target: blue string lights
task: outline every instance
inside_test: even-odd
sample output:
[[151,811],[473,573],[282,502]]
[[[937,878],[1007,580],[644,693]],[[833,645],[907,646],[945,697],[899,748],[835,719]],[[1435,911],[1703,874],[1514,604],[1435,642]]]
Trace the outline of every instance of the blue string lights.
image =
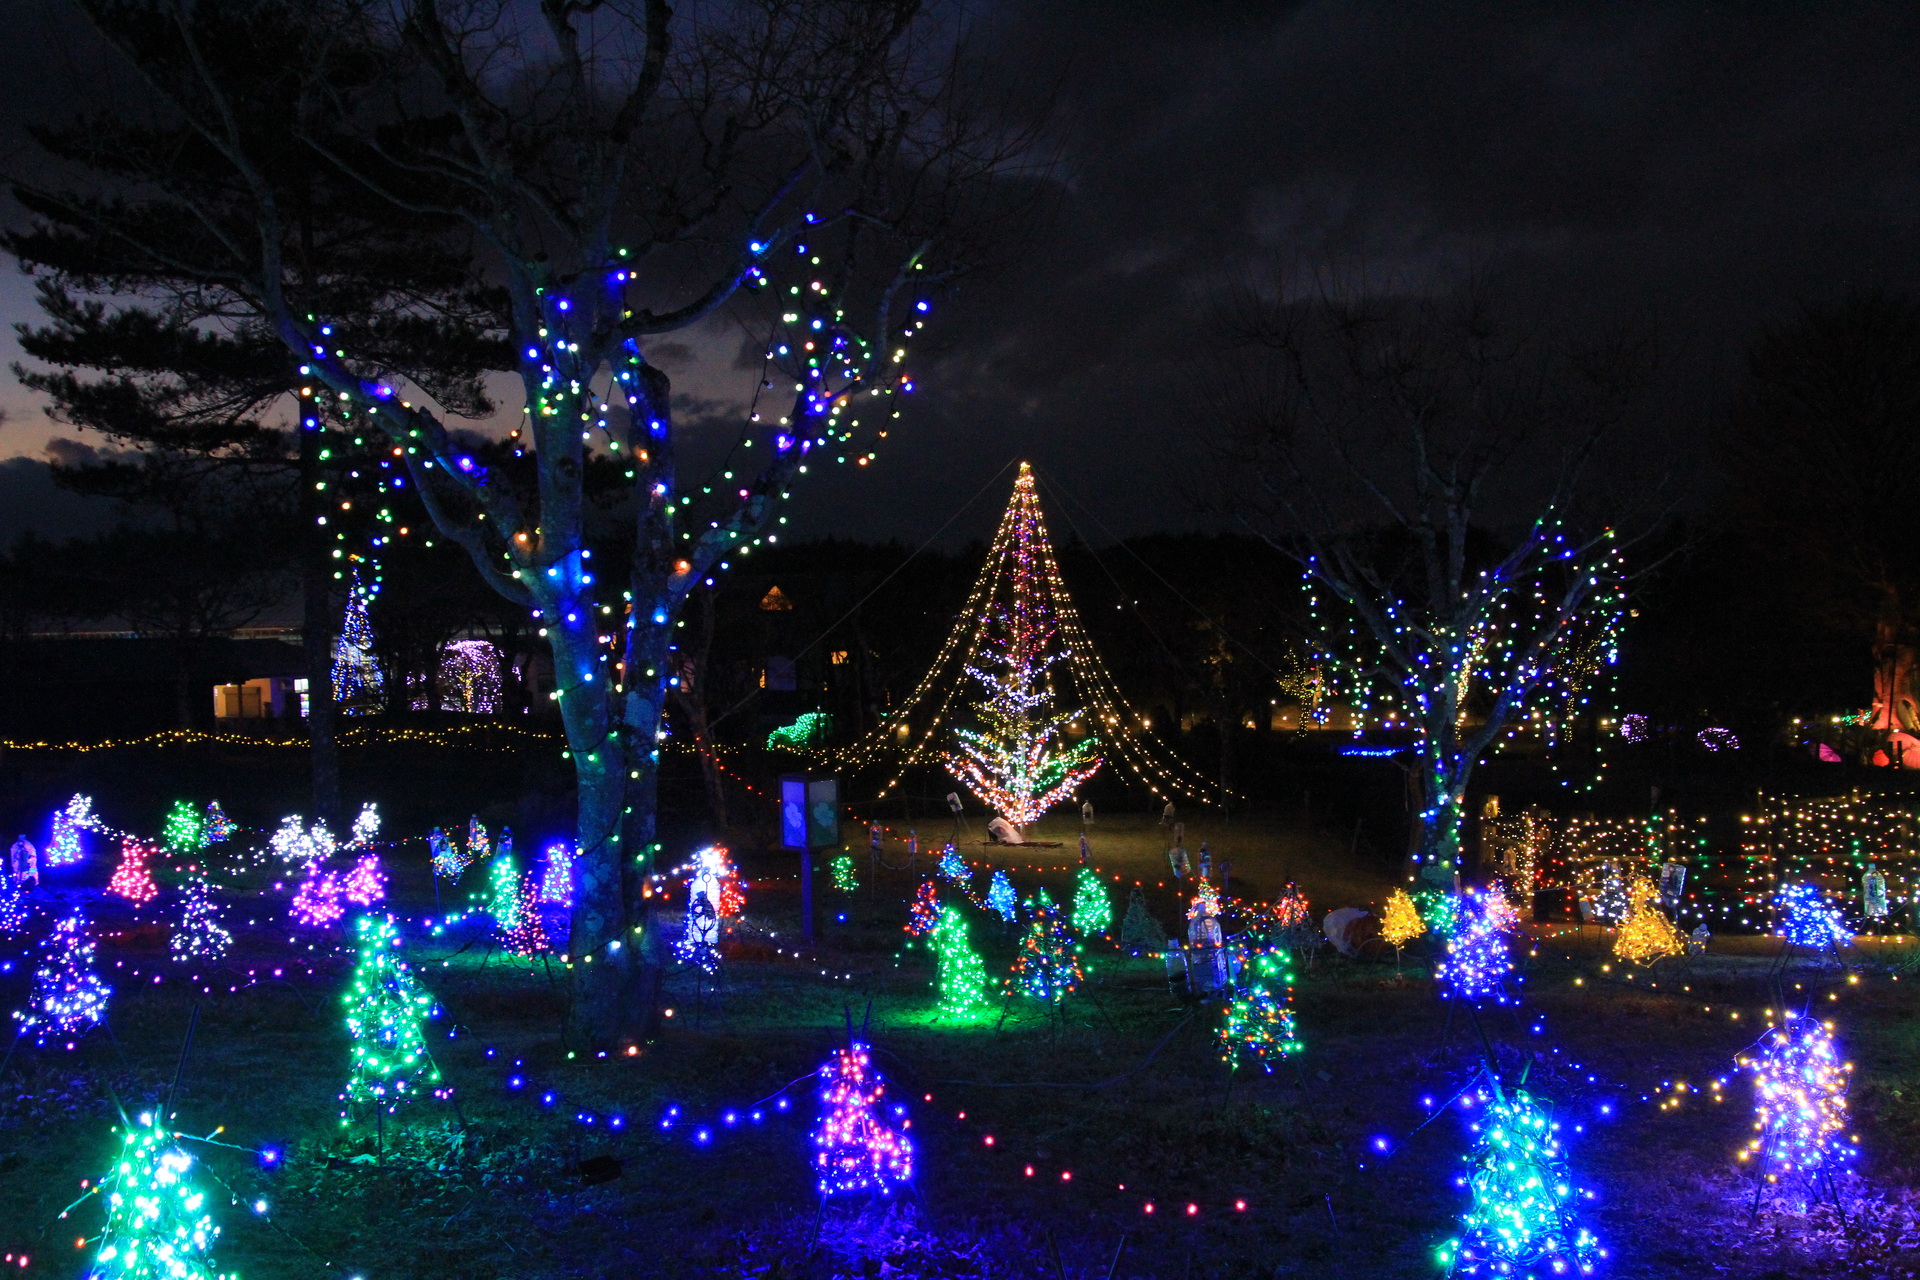
[[1496,1084],[1482,1099],[1486,1110],[1468,1126],[1477,1137],[1474,1149],[1464,1157],[1470,1170],[1456,1181],[1471,1192],[1471,1203],[1462,1216],[1460,1234],[1439,1248],[1438,1261],[1450,1274],[1539,1280],[1571,1274],[1591,1275],[1607,1254],[1593,1234],[1576,1220],[1575,1209],[1593,1194],[1574,1185],[1559,1137],[1560,1127],[1545,1107],[1524,1089],[1505,1091]]

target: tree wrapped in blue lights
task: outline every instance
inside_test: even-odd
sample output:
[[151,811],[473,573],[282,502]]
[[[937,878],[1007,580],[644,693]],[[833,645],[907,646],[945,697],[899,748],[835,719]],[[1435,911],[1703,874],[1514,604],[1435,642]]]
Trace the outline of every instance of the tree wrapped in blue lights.
[[41,960],[35,970],[28,1007],[14,1014],[20,1025],[20,1035],[33,1037],[37,1044],[84,1034],[104,1019],[112,988],[94,971],[95,947],[87,932],[84,916],[76,912],[57,923],[45,942]]
[[952,1017],[965,1017],[985,1001],[986,975],[980,959],[969,943],[967,922],[959,907],[949,903],[941,911],[930,938],[938,963],[939,1006],[943,1013]]
[[1049,1005],[1057,1005],[1076,989],[1084,977],[1078,958],[1080,949],[1064,921],[1060,910],[1042,888],[1030,902],[1033,919],[1012,969],[1013,981],[1017,990],[1031,998]]
[[1085,938],[1105,933],[1112,927],[1113,910],[1106,886],[1099,875],[1091,867],[1083,866],[1077,871],[1075,895],[1073,901],[1073,928]]
[[1842,1061],[1830,1025],[1808,1015],[1795,1016],[1789,1010],[1783,1023],[1769,1031],[1757,1056],[1740,1055],[1739,1065],[1753,1074],[1755,1091],[1755,1137],[1737,1156],[1743,1162],[1752,1162],[1762,1185],[1776,1183],[1789,1174],[1830,1180],[1856,1156],[1855,1142],[1846,1135],[1847,1091],[1853,1065]]
[[821,1068],[820,1117],[813,1133],[814,1163],[819,1193],[824,1198],[860,1193],[888,1196],[913,1176],[914,1147],[906,1132],[906,1107],[886,1102],[886,1081],[871,1061],[870,1046],[853,1038],[845,1048],[838,1049]]
[[341,713],[349,716],[373,714],[382,709],[384,678],[374,653],[374,635],[368,611],[379,584],[364,584],[357,566],[350,573],[347,602],[340,633],[335,642],[331,676],[334,700]]
[[1439,1248],[1438,1260],[1450,1275],[1511,1277],[1520,1280],[1592,1274],[1608,1253],[1575,1213],[1581,1200],[1591,1195],[1574,1185],[1559,1136],[1560,1127],[1543,1104],[1523,1089],[1504,1090],[1495,1082],[1481,1097],[1486,1109],[1470,1126],[1478,1141],[1464,1158],[1468,1169],[1456,1182],[1471,1191],[1471,1203],[1462,1216],[1460,1234]]
[[402,941],[390,916],[365,914],[355,925],[358,952],[356,966],[342,999],[352,1055],[350,1074],[340,1099],[347,1104],[369,1104],[388,1114],[421,1095],[423,1085],[436,1085],[441,1077],[427,1050],[421,1024],[433,1012],[433,998],[420,988],[410,967],[397,953]]
[[76,793],[65,807],[54,814],[46,860],[48,867],[69,865],[79,862],[85,856],[81,832],[98,827],[99,822],[93,811],[90,797]]
[[1508,946],[1500,931],[1497,914],[1490,910],[1489,895],[1469,893],[1457,899],[1453,910],[1454,928],[1446,940],[1445,952],[1434,971],[1443,994],[1476,1005],[1487,1000],[1507,1004],[1506,982],[1513,969]]
[[1853,934],[1839,909],[1827,901],[1816,886],[1809,884],[1783,885],[1776,893],[1775,903],[1779,920],[1779,931],[1789,944],[1818,951],[1835,950],[1852,942]]
[[180,1147],[178,1136],[163,1127],[158,1112],[142,1113],[126,1133],[121,1154],[112,1172],[99,1181],[106,1208],[106,1220],[88,1280],[233,1280],[213,1269],[209,1255],[221,1230],[206,1209],[208,1197],[190,1178],[194,1159]]
[[948,843],[944,847],[937,864],[937,871],[941,877],[958,886],[964,887],[970,879],[971,872],[964,859],[952,844]]
[[27,896],[22,885],[5,866],[0,866],[0,934],[11,934],[20,931],[27,923],[29,916]]
[[1018,918],[1018,900],[1017,895],[1004,869],[996,869],[992,877],[986,899],[987,907],[999,915],[1004,923],[1010,924]]

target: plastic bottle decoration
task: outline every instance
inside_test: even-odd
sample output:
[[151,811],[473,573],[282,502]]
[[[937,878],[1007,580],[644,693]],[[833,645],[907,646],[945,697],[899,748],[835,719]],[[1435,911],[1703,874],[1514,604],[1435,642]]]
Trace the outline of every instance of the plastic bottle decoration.
[[924,937],[932,933],[940,919],[940,906],[936,887],[932,880],[923,880],[918,887],[910,907],[908,923],[903,928],[913,937]]
[[1106,886],[1099,875],[1086,865],[1077,871],[1075,896],[1073,902],[1073,929],[1083,937],[1105,934],[1112,926],[1113,912]]
[[1029,997],[1050,1005],[1057,1005],[1076,989],[1085,976],[1078,962],[1078,948],[1061,917],[1060,911],[1041,888],[1030,903],[1033,920],[1012,970],[1018,989]]
[[1148,911],[1143,887],[1136,885],[1130,892],[1128,909],[1123,920],[1120,945],[1128,955],[1137,957],[1146,954],[1158,954],[1166,951],[1167,939],[1165,931]]
[[820,1117],[813,1134],[814,1162],[819,1193],[824,1198],[865,1192],[884,1197],[913,1177],[913,1145],[906,1132],[911,1123],[904,1106],[886,1104],[886,1081],[872,1064],[869,1047],[855,1038],[845,1048],[836,1050],[819,1072],[822,1081]]
[[[343,999],[352,1050],[351,1072],[340,1101],[350,1104],[372,1104],[390,1113],[421,1095],[421,1084],[437,1084],[441,1077],[428,1052],[420,1024],[433,1012],[434,999],[420,988],[409,965],[397,954],[401,941],[390,916],[365,915],[356,922],[357,964]],[[348,1121],[346,1109],[342,1109],[342,1125]]]
[[103,1020],[112,989],[94,971],[95,946],[87,933],[84,917],[79,912],[58,922],[48,936],[34,976],[28,1008],[13,1015],[21,1024],[20,1035],[32,1037],[42,1047],[50,1040],[80,1036]]
[[1662,907],[1670,917],[1676,915],[1684,895],[1684,887],[1688,870],[1687,864],[1675,861],[1668,861],[1660,869],[1658,895]]
[[1591,1274],[1608,1255],[1595,1236],[1577,1220],[1575,1208],[1592,1194],[1575,1186],[1558,1136],[1560,1128],[1543,1105],[1524,1090],[1501,1091],[1496,1085],[1490,1094],[1480,1094],[1486,1108],[1470,1126],[1476,1137],[1475,1148],[1464,1157],[1469,1171],[1456,1182],[1470,1189],[1472,1201],[1462,1216],[1460,1234],[1439,1248],[1437,1259],[1448,1275],[1510,1277],[1527,1280]]
[[1869,864],[1862,880],[1862,901],[1863,913],[1867,920],[1877,922],[1885,920],[1889,913],[1889,905],[1886,881],[1884,875],[1878,871],[1876,864]]
[[710,899],[704,894],[695,893],[689,896],[683,936],[675,946],[676,953],[684,963],[696,965],[709,974],[716,973],[720,965],[719,940],[719,925]]
[[170,952],[175,961],[220,959],[226,955],[232,944],[232,935],[222,924],[207,881],[197,874],[187,880],[182,891],[182,914],[170,937]]
[[950,904],[941,909],[938,923],[931,933],[931,942],[938,960],[939,1005],[942,1013],[952,1017],[965,1017],[985,1001],[986,976],[980,959],[970,946],[966,921],[958,905]]
[[108,881],[105,891],[127,899],[136,905],[143,905],[153,900],[158,894],[158,888],[146,866],[146,860],[153,852],[130,838],[123,838],[121,861]]
[[434,875],[441,879],[456,880],[472,862],[455,838],[450,837],[440,828],[436,827],[429,832],[428,839]]
[[1226,989],[1231,983],[1230,967],[1219,918],[1220,902],[1217,894],[1203,879],[1188,911],[1188,937],[1187,968],[1188,980],[1195,995],[1206,995]]
[[127,1130],[119,1160],[111,1173],[98,1182],[106,1207],[106,1220],[89,1280],[233,1280],[215,1272],[208,1255],[221,1231],[205,1208],[209,1197],[189,1178],[195,1160],[179,1146],[177,1135],[162,1127],[158,1113],[146,1112]]
[[1686,954],[1690,956],[1705,955],[1712,935],[1703,921],[1688,935]]
[[1017,896],[1004,869],[996,869],[992,878],[986,900],[987,907],[1000,915],[1004,923],[1011,924],[1018,916]]

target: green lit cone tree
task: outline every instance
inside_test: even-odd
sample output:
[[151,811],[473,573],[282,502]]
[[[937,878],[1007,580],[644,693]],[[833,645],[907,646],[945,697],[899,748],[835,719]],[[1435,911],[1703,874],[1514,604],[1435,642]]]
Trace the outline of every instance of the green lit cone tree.
[[942,1013],[951,1017],[966,1017],[986,1001],[986,976],[980,958],[970,945],[966,920],[958,905],[949,904],[940,910],[938,922],[932,931],[930,940],[936,954],[938,964],[939,1006]]
[[1078,870],[1073,905],[1073,928],[1084,937],[1105,934],[1113,925],[1113,910],[1107,890],[1099,875],[1090,867],[1083,866]]
[[99,1249],[86,1280],[233,1280],[213,1268],[209,1254],[221,1230],[206,1210],[207,1198],[190,1177],[194,1159],[179,1147],[176,1135],[163,1127],[157,1114],[148,1112],[128,1128],[119,1161],[100,1185],[107,1215]]
[[[390,916],[366,915],[357,921],[358,962],[343,998],[352,1051],[351,1073],[341,1096],[342,1103],[369,1105],[388,1115],[439,1082],[440,1075],[427,1050],[421,1024],[433,1012],[434,999],[420,988],[409,965],[396,953],[401,941]],[[342,1107],[342,1124],[348,1121],[348,1107]]]

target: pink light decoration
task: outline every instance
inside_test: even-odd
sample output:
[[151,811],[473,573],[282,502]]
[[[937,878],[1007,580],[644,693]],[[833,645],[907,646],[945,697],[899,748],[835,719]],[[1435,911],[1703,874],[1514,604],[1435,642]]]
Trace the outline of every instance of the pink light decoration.
[[345,909],[341,899],[341,886],[337,877],[315,864],[297,891],[291,907],[291,914],[300,924],[310,927],[324,927],[337,922],[343,917]]
[[821,1116],[813,1135],[818,1188],[823,1197],[867,1191],[889,1196],[895,1187],[911,1179],[913,1171],[913,1147],[905,1131],[911,1125],[904,1106],[885,1104],[885,1080],[871,1064],[869,1046],[856,1040],[834,1054],[822,1067]]
[[144,905],[158,896],[158,888],[144,862],[154,852],[131,839],[122,839],[122,858],[106,887],[107,892],[123,897],[137,905]]
[[349,901],[366,908],[385,899],[387,892],[387,877],[376,854],[368,853],[359,858],[340,884],[339,891]]

